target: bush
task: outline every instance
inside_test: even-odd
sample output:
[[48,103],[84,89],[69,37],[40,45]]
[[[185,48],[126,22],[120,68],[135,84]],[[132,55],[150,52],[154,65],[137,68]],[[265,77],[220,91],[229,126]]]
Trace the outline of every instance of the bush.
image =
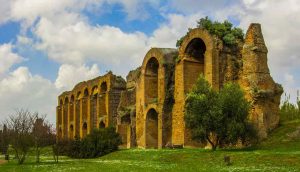
[[[203,18],[202,18],[196,23],[198,23],[197,28],[200,28],[205,29],[210,33],[220,38],[224,43],[225,44],[230,46],[235,45],[237,44],[238,40],[243,40],[244,38],[244,34],[242,29],[241,28],[233,27],[233,24],[226,20],[222,23],[217,21],[212,21],[207,17]],[[180,47],[182,43],[185,36],[184,36],[177,40],[176,46],[179,47]]]
[[107,127],[109,128],[99,129],[95,129],[88,135],[84,138],[80,140],[79,138],[75,138],[75,140],[71,141],[70,144],[68,152],[68,156],[74,158],[92,158],[99,157],[114,151],[118,150],[118,147],[121,143],[121,139],[118,133],[115,132],[115,128],[111,127]]

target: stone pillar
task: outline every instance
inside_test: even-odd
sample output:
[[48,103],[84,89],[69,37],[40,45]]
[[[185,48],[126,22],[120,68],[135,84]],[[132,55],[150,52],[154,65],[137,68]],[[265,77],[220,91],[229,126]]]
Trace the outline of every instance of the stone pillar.
[[65,133],[64,126],[65,128],[65,123],[64,114],[65,116],[64,111],[64,105],[62,105],[61,108],[61,119],[62,117],[61,122],[62,120],[61,125],[62,132],[61,135],[62,133],[62,138],[65,138]]
[[71,123],[70,118],[71,114],[70,110],[71,110],[70,106],[71,102],[68,102],[67,107],[67,118],[68,116],[67,123],[67,133],[66,137],[67,139],[71,139],[73,138],[69,138],[70,134],[70,121]]
[[100,114],[99,105],[99,90],[98,93],[96,96],[96,115],[95,113],[96,117],[96,121],[94,123],[96,124],[95,128],[99,128],[99,121],[100,123],[99,118]]
[[83,102],[82,98],[79,99],[80,105],[80,124],[79,128],[80,132],[80,138],[83,138],[83,132],[82,127],[83,129]]
[[88,125],[87,129],[87,133],[88,135],[91,131],[91,117],[90,119],[91,115],[91,112],[90,103],[91,105],[90,100],[91,100],[89,95],[86,99],[87,103],[87,127]]
[[258,133],[260,138],[266,138],[268,131],[272,130],[278,125],[279,121],[279,112],[280,98],[283,91],[281,86],[274,81],[270,74],[267,62],[267,55],[268,51],[266,46],[264,40],[262,33],[260,24],[252,23],[249,28],[246,35],[245,42],[243,48],[242,56],[243,60],[243,71],[241,79],[239,82],[241,86],[245,91],[245,95],[248,100],[252,102],[252,106],[249,118],[258,129]]

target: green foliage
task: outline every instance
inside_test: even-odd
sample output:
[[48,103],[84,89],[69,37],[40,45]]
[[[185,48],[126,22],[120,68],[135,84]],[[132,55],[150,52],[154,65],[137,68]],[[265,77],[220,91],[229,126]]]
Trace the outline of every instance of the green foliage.
[[117,150],[119,145],[121,144],[121,139],[118,133],[115,132],[115,128],[111,127],[107,127],[109,128],[99,129],[94,129],[91,133],[81,140],[78,138],[70,142],[68,153],[67,155],[70,157],[75,158],[93,158],[102,156],[109,153]]
[[[233,24],[226,20],[222,23],[217,21],[214,21],[214,22],[207,17],[203,18],[201,18],[197,23],[197,28],[200,28],[205,29],[210,33],[217,36],[218,37],[227,45],[232,46],[232,45],[236,45],[238,40],[243,40],[244,38],[244,34],[242,29],[241,28],[233,27]],[[176,47],[180,47],[182,43],[185,36],[184,36],[177,40]]]
[[285,98],[280,108],[280,120],[283,121],[289,121],[297,119],[300,119],[300,103],[299,90],[297,93],[297,99],[296,104],[291,103],[290,100],[290,96],[287,96],[285,93]]
[[208,30],[210,33],[215,35],[222,39],[226,45],[234,45],[236,44],[238,39],[239,39],[243,40],[244,36],[242,29],[234,27],[233,29],[233,24],[226,20],[222,23],[221,23],[217,21],[212,22],[208,17],[206,17],[201,19],[198,22],[198,28],[202,28]]
[[186,101],[186,109],[185,122],[187,127],[191,129],[193,139],[202,142],[209,142],[214,150],[221,144],[235,144],[240,139],[245,142],[249,138],[255,137],[255,132],[247,120],[249,109],[249,103],[245,100],[243,92],[237,84],[230,83],[226,84],[223,89],[219,92],[214,91],[202,75],[201,75],[197,81],[195,86],[188,95]]
[[241,139],[244,143],[248,141],[247,139],[255,138],[256,136],[256,132],[253,127],[248,121],[247,118],[249,113],[250,107],[250,103],[245,99],[244,94],[239,85],[234,83],[229,83],[225,84],[223,89],[220,90],[219,96],[221,107],[222,112],[225,117],[224,119],[224,123],[226,127],[224,135],[225,136],[223,141],[228,144],[236,144],[239,139]]
[[182,36],[178,41],[177,39],[176,46],[176,47],[180,47],[185,37],[186,36]]

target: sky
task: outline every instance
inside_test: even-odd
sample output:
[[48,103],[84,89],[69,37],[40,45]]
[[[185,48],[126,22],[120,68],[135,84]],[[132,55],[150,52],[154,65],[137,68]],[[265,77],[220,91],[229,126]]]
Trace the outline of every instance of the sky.
[[251,23],[261,23],[265,41],[269,51],[268,56],[268,61],[271,74],[276,82],[282,84],[286,93],[291,95],[291,101],[296,101],[296,93],[300,86],[300,31],[300,0],[295,0],[0,0],[0,114],[0,122],[21,108],[42,114],[47,114],[47,118],[51,123],[55,123],[57,97],[61,92],[72,89],[76,83],[102,75],[111,70],[117,75],[126,76],[129,71],[139,66],[148,50],[153,47],[175,48],[176,40],[186,33],[189,28],[195,27],[200,18],[207,16],[211,19],[220,21],[227,20],[246,31]]

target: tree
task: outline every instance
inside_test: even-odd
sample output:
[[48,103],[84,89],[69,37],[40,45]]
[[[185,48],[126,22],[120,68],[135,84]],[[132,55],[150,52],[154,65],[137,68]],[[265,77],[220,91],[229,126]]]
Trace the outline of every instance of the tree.
[[9,131],[6,124],[3,124],[3,126],[0,136],[0,144],[1,152],[3,155],[7,154],[7,152],[9,144]]
[[35,113],[34,116],[34,121],[32,133],[34,141],[34,146],[36,153],[36,162],[39,163],[40,161],[40,149],[43,147],[51,145],[53,141],[52,142],[53,136],[51,123],[50,125],[45,119],[46,116],[40,116],[39,113]]
[[220,105],[218,100],[218,96],[217,92],[213,90],[209,84],[202,75],[197,81],[195,86],[192,90],[188,95],[186,101],[186,113],[185,118],[186,126],[191,129],[192,135],[194,140],[200,141],[208,141],[211,145],[213,150],[215,150],[219,142],[220,136],[222,135],[223,127],[222,121],[224,121],[224,117],[221,111]]
[[222,139],[223,143],[232,144],[236,144],[239,139],[244,143],[250,138],[251,139],[255,138],[256,136],[256,132],[251,124],[248,120],[248,116],[250,108],[250,103],[245,99],[244,92],[243,92],[238,84],[229,82],[230,83],[225,84],[223,88],[220,92],[219,94],[220,104],[222,105],[221,110],[222,108],[222,113],[225,117],[224,119],[225,129],[226,133],[224,133],[224,138]]
[[30,112],[27,110],[22,109],[20,110],[16,110],[15,114],[10,116],[9,118],[6,122],[9,130],[10,130],[10,142],[15,152],[15,154],[19,164],[23,164],[26,158],[28,152],[33,143],[32,131],[34,119]]
[[245,140],[246,136],[247,137],[253,136],[249,133],[252,131],[250,125],[247,120],[247,116],[249,111],[249,104],[246,100],[242,91],[237,84],[230,83],[226,84],[223,89],[219,92],[212,89],[210,85],[205,79],[202,74],[197,81],[191,92],[187,95],[186,104],[186,109],[185,120],[186,126],[190,129],[192,134],[192,138],[197,141],[210,143],[212,150],[216,150],[217,147],[222,143],[232,144],[236,143],[239,138]]

